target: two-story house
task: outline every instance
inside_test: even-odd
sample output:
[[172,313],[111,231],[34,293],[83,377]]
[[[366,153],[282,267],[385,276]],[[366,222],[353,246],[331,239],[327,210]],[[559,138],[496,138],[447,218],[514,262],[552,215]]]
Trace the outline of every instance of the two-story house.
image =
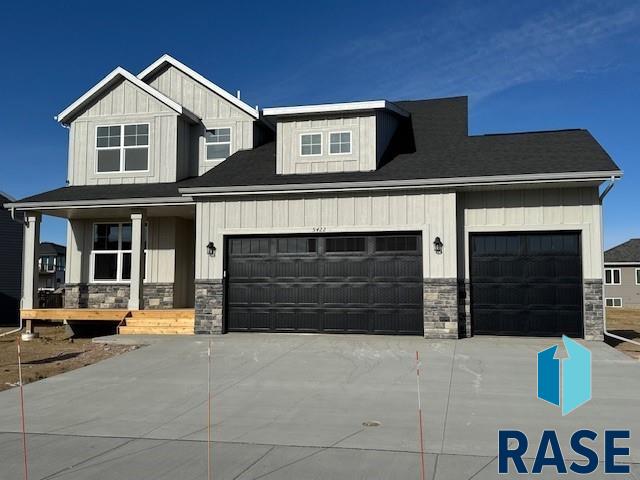
[[19,310],[21,294],[22,266],[23,222],[22,214],[12,213],[9,209],[3,208],[2,204],[16,201],[13,197],[6,193],[0,191],[0,312],[0,325],[13,325],[19,321]]
[[605,306],[610,307],[640,308],[640,238],[633,238],[604,252],[605,282]]
[[41,242],[39,246],[39,276],[38,291],[53,291],[64,286],[65,280],[66,247],[52,242]]
[[525,335],[566,335],[603,339],[602,201],[599,186],[621,177],[621,171],[587,130],[573,130],[469,136],[467,97],[406,101],[383,100],[255,109],[166,54],[136,76],[119,67],[58,115],[58,121],[69,128],[68,186],[11,203],[27,216],[23,307],[26,317],[33,308],[33,265],[42,214],[69,219],[65,307],[96,310],[115,309],[128,315],[152,309],[193,309],[195,333],[239,331],[413,334],[434,338],[458,338],[480,334]]

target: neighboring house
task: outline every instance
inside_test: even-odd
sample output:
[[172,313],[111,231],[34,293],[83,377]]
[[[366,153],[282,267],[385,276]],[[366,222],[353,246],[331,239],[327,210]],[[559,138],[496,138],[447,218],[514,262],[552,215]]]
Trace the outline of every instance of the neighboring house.
[[230,331],[341,332],[423,335],[432,338],[458,338],[479,334],[530,335],[570,335],[592,339],[603,339],[602,209],[598,186],[623,174],[588,131],[579,130],[483,135],[469,135],[467,97],[392,102],[385,100],[255,109],[169,56],[162,57],[136,76],[118,67],[56,117],[69,130],[68,186],[10,203],[27,215],[24,307],[32,307],[33,251],[38,242],[38,225],[43,214],[69,219],[65,307],[108,309],[194,308],[196,333],[218,333]]
[[15,324],[19,319],[19,308],[22,291],[21,285],[22,277],[22,256],[24,223],[22,213],[17,213],[13,219],[10,210],[2,207],[4,203],[14,202],[16,200],[7,194],[0,192],[0,324]]
[[39,277],[38,290],[43,291],[53,291],[64,286],[65,276],[66,250],[64,246],[50,242],[41,242],[39,249]]
[[605,280],[605,306],[610,307],[640,308],[640,238],[635,238],[604,252]]

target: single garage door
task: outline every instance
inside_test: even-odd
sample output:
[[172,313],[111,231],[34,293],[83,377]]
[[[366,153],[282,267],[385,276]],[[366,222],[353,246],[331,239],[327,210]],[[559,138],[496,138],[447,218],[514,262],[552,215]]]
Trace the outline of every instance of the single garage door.
[[228,238],[226,242],[226,330],[231,331],[370,333],[391,334],[423,334],[422,281],[422,251],[420,234],[409,233],[368,235],[257,237]]
[[473,331],[477,334],[544,336],[558,336],[564,334],[571,336],[582,336],[582,279],[580,238],[578,233],[516,233],[512,234],[479,234],[471,236],[471,308]]

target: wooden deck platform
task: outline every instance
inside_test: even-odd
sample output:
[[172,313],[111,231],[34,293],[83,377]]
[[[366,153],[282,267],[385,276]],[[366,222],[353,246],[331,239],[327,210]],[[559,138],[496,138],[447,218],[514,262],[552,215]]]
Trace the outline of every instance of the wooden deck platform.
[[140,310],[116,309],[90,309],[86,308],[74,309],[25,309],[21,310],[21,318],[27,322],[27,330],[32,330],[32,321],[66,321],[71,324],[85,322],[117,322],[118,334],[194,334],[195,309],[168,309],[162,310],[158,309]]

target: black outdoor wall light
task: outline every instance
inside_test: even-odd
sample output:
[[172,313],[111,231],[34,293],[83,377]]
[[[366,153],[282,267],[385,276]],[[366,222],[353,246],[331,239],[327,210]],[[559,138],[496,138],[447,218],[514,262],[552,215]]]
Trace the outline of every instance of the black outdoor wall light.
[[215,256],[216,250],[216,248],[213,242],[210,241],[206,246],[208,255],[211,256]]
[[443,244],[439,236],[437,236],[434,241],[433,243],[434,247],[434,250],[436,254],[441,254],[442,252]]

